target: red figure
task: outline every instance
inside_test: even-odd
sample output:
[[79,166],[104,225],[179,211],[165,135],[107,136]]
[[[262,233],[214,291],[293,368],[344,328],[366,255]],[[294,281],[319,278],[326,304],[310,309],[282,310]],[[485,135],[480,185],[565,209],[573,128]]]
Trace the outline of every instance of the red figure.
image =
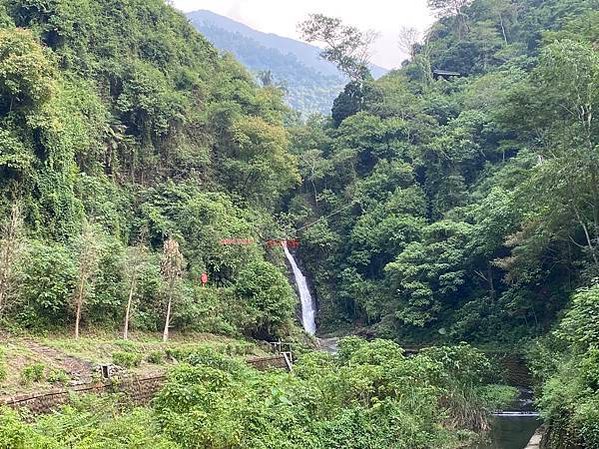
[[201,282],[203,286],[204,287],[205,287],[208,281],[208,275],[206,273],[202,273],[201,278]]

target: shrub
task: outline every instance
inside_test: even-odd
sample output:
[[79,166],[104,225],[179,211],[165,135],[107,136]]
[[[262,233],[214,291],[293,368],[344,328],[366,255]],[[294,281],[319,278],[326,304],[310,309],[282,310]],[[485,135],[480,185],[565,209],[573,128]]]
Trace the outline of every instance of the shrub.
[[229,356],[224,355],[210,348],[198,348],[187,357],[186,361],[193,366],[205,366],[229,372],[235,372],[242,371],[246,365],[242,362]]
[[48,382],[49,382],[53,384],[58,384],[65,385],[70,381],[70,377],[69,376],[64,370],[60,369],[52,369],[48,375],[47,378]]
[[518,389],[514,387],[505,385],[485,385],[479,389],[477,394],[487,410],[495,411],[505,409],[516,400],[518,393]]
[[599,315],[599,283],[588,288],[579,289],[572,297],[572,306],[560,324],[557,334],[569,342],[576,348],[584,351],[590,347],[599,345],[599,327],[595,318]]
[[573,418],[573,423],[585,445],[584,447],[593,448],[599,447],[599,399],[593,398],[582,403],[576,408]]
[[235,294],[239,301],[246,305],[245,314],[242,325],[245,329],[245,333],[259,339],[272,339],[282,334],[286,323],[292,319],[296,304],[293,291],[287,279],[277,267],[267,262],[253,262],[245,267],[238,275],[234,289]]
[[139,354],[131,352],[116,352],[112,354],[113,364],[126,368],[138,367],[141,363],[143,357]]
[[77,274],[75,266],[71,256],[65,247],[57,244],[46,244],[34,241],[29,245],[22,275],[22,284],[20,288],[21,294],[25,304],[17,318],[18,322],[25,327],[41,329],[50,325],[62,323],[68,315],[68,299],[74,289]]
[[227,344],[225,348],[225,354],[232,356],[241,356],[250,354],[253,352],[253,348],[251,344],[243,342],[239,343]]
[[118,340],[114,342],[115,346],[116,346],[123,351],[130,352],[135,352],[136,348],[135,344],[132,342],[128,340]]
[[21,380],[22,384],[26,385],[30,385],[32,383],[36,382],[40,382],[44,379],[45,365],[41,363],[34,363],[24,368],[21,374]]
[[149,354],[148,353],[147,359],[146,359],[148,363],[157,364],[162,364],[164,361],[165,356],[164,352],[160,351],[154,351]]

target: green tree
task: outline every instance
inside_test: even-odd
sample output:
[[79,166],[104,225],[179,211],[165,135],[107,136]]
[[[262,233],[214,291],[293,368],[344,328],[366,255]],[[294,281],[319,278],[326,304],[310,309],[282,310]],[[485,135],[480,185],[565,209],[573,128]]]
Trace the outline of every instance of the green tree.
[[134,301],[138,293],[138,285],[144,272],[147,268],[149,261],[149,257],[148,250],[141,241],[138,245],[128,248],[126,255],[123,261],[124,278],[128,287],[128,293],[123,328],[123,339],[127,340],[129,335],[129,331],[131,316],[133,312],[134,305]]
[[274,266],[267,262],[253,262],[239,273],[234,288],[237,300],[246,304],[245,308],[246,314],[243,320],[247,332],[259,338],[273,338],[280,337],[293,316],[296,302],[292,289],[284,275]]
[[21,260],[24,248],[23,233],[23,224],[22,207],[18,200],[12,207],[10,216],[8,222],[3,224],[1,228],[2,236],[0,250],[0,315],[4,312],[6,308],[11,306],[15,299],[16,293],[16,287],[18,279],[18,265]]
[[7,29],[1,29],[0,34],[0,91],[0,110],[5,114],[19,108],[37,108],[50,98],[55,88],[54,78],[56,74],[55,69],[50,62],[46,52],[29,30]]
[[385,269],[398,293],[399,309],[396,314],[397,318],[408,324],[421,327],[438,319],[440,313],[459,297],[459,292],[466,281],[468,257],[466,245],[473,227],[467,223],[444,220],[433,224],[424,229],[422,240],[408,245],[395,261],[387,265]]
[[85,223],[81,233],[78,237],[75,242],[74,254],[77,262],[77,276],[76,289],[73,295],[73,301],[75,312],[75,326],[74,330],[75,338],[78,339],[80,334],[80,324],[84,306],[90,294],[91,284],[98,270],[98,264],[101,250],[98,233],[91,224]]
[[161,264],[161,271],[166,288],[167,301],[167,305],[163,337],[164,342],[168,341],[172,315],[172,305],[179,286],[180,280],[183,275],[185,262],[183,256],[180,251],[178,242],[169,237],[164,243]]
[[304,39],[309,42],[320,42],[327,45],[321,54],[322,58],[336,64],[340,71],[344,73],[353,81],[363,80],[369,73],[368,67],[371,55],[371,46],[377,36],[373,31],[364,32],[355,27],[346,25],[338,18],[330,17],[320,14],[310,14],[307,20],[299,24],[299,29]]

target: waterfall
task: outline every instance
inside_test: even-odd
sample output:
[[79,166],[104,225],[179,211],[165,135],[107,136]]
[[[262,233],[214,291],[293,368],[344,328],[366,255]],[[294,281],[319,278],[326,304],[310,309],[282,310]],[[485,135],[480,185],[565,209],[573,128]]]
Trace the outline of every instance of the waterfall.
[[313,335],[315,334],[316,330],[315,316],[316,314],[314,301],[311,294],[305,277],[299,268],[293,256],[289,250],[286,242],[283,242],[283,248],[287,259],[291,265],[297,287],[298,288],[301,302],[302,316],[302,323],[305,330],[308,334]]

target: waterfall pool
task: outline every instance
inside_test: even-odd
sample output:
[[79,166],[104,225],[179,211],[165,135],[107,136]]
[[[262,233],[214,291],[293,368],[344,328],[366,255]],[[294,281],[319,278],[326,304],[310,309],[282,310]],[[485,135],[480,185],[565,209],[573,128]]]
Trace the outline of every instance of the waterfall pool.
[[486,442],[484,442],[472,449],[525,449],[530,440],[542,423],[539,418],[539,414],[534,411],[533,392],[528,388],[521,387],[519,397],[514,403],[512,409],[497,413],[492,417],[490,434]]
[[493,417],[492,424],[492,428],[489,437],[489,441],[476,446],[474,449],[524,449],[541,423],[537,416],[528,414],[517,415],[515,414],[510,416],[506,415],[497,416]]

